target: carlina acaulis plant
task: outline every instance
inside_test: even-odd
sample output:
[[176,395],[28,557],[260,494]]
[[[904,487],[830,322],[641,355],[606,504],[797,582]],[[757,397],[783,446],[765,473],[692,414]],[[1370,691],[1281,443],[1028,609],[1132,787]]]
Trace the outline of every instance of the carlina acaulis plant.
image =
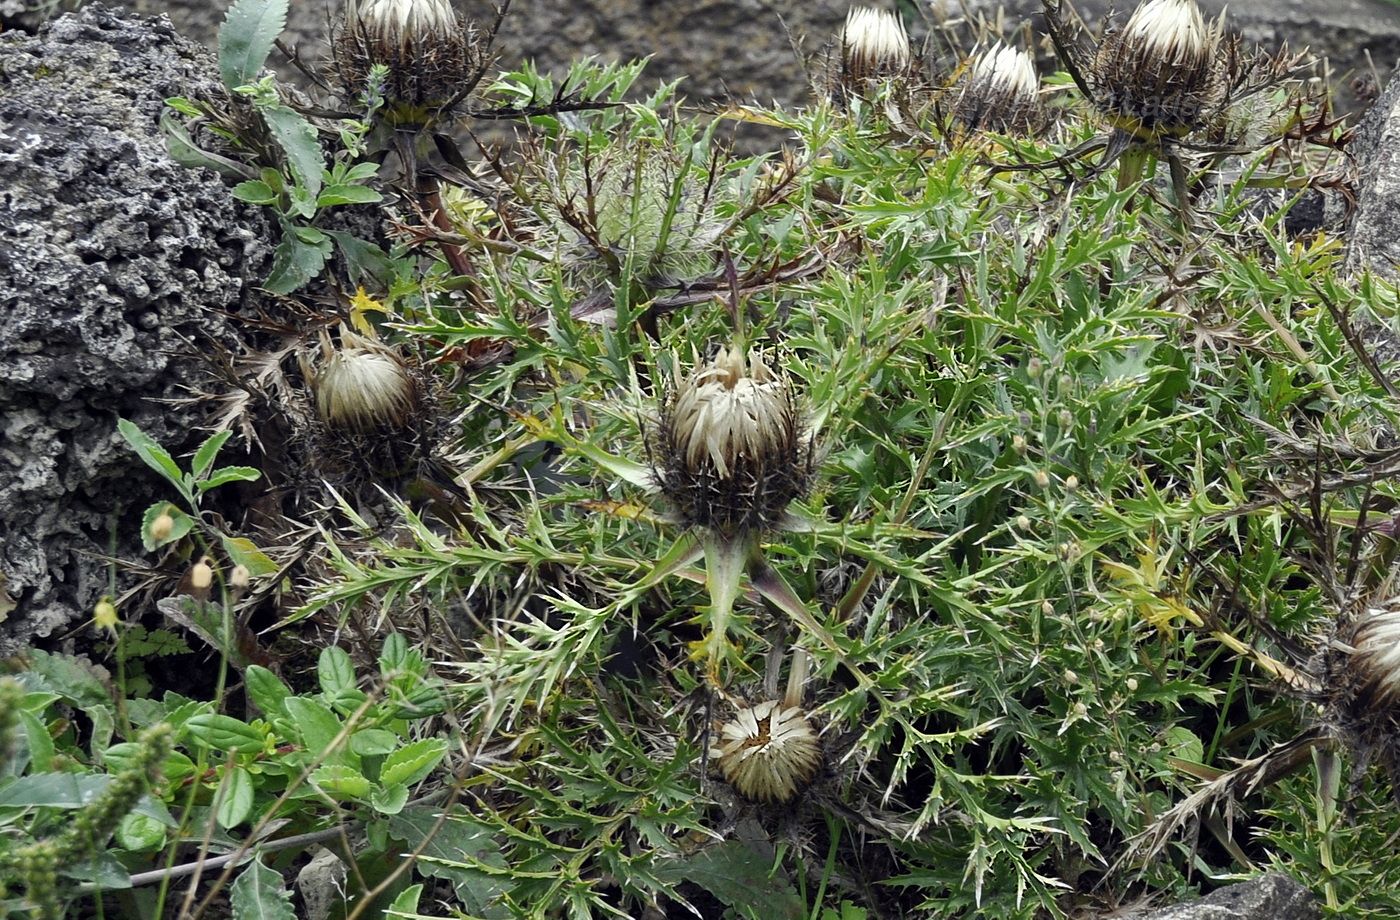
[[339,345],[334,344],[328,331],[320,331],[319,363],[307,365],[308,381],[314,394],[317,413],[329,427],[357,434],[370,434],[401,429],[409,425],[420,403],[418,387],[402,355],[391,347],[342,325],[339,331]]
[[803,708],[803,688],[807,678],[809,661],[805,652],[795,649],[784,696],[750,705],[738,703],[734,717],[717,727],[717,736],[710,753],[725,781],[744,798],[758,803],[783,804],[790,801],[811,784],[821,767],[823,757],[820,736],[809,713]]
[[912,65],[913,52],[907,32],[898,15],[894,12],[868,7],[853,7],[849,12],[840,35],[840,79],[845,89],[858,94],[865,88],[878,81],[896,79],[909,74]]
[[371,68],[378,64],[388,69],[383,89],[389,117],[395,121],[424,121],[432,110],[453,100],[478,67],[473,29],[461,19],[450,0],[346,0],[344,19],[333,34],[337,65],[345,90],[351,97],[365,91]]
[[1147,0],[1139,6],[1122,29],[1109,32],[1101,42],[1093,63],[1092,78],[1095,100],[1118,128],[1139,137],[1179,136],[1199,127],[1225,88],[1225,71],[1219,54],[1222,32],[1221,23],[1207,24],[1195,0]]
[[744,571],[763,562],[758,538],[787,524],[789,504],[807,491],[812,477],[812,445],[793,385],[782,371],[771,366],[759,352],[739,345],[720,348],[712,360],[699,365],[666,395],[651,448],[655,480],[681,523],[702,534],[712,606],[707,644],[712,677],[724,648],[732,609]]
[[956,87],[953,115],[959,125],[968,132],[989,131],[1004,133],[1024,133],[1030,130],[1037,119],[1039,111],[1039,79],[1032,58],[1021,49],[998,42],[974,56],[966,66]]

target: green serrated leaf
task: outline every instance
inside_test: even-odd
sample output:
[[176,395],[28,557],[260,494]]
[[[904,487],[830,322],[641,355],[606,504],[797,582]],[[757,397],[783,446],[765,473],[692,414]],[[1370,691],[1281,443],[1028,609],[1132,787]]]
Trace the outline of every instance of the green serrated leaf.
[[207,479],[197,483],[196,487],[201,494],[208,491],[231,482],[239,481],[244,482],[254,482],[261,478],[261,471],[253,467],[239,466],[231,466],[215,470]]
[[230,906],[234,920],[295,920],[290,894],[281,875],[275,871],[263,865],[260,858],[254,859],[230,886]]
[[145,815],[132,813],[125,816],[118,825],[116,836],[118,844],[124,849],[135,852],[152,851],[158,849],[164,844],[166,835],[165,827],[159,822]]
[[374,785],[355,768],[342,764],[324,764],[311,775],[310,780],[315,786],[336,800],[362,800],[370,795]]
[[380,781],[385,786],[400,784],[411,785],[426,777],[437,765],[445,755],[447,748],[447,741],[435,738],[427,738],[409,744],[389,755],[385,760],[380,772]]
[[350,742],[351,748],[354,752],[363,756],[382,756],[391,753],[398,747],[400,738],[392,732],[382,729],[361,729],[353,734]]
[[222,546],[234,565],[242,565],[247,568],[252,576],[257,577],[271,575],[278,571],[278,565],[254,544],[250,539],[242,537],[231,537],[226,535],[221,537]]
[[276,294],[289,294],[298,289],[320,274],[331,251],[330,241],[318,246],[306,244],[288,232],[283,237],[275,251],[272,269],[263,286],[270,292]]
[[237,184],[231,192],[234,198],[247,203],[259,205],[272,205],[277,203],[279,196],[274,190],[265,183],[259,180],[249,180]]
[[406,805],[408,798],[408,788],[404,783],[386,787],[381,786],[374,789],[370,797],[370,804],[377,812],[387,815],[398,814]]
[[319,684],[323,693],[328,700],[333,700],[342,693],[356,689],[354,667],[347,652],[337,646],[328,646],[322,650],[318,659],[317,675]]
[[332,185],[324,188],[316,199],[317,208],[321,208],[344,205],[363,204],[373,204],[382,201],[381,193],[370,187],[359,185]]
[[392,262],[387,254],[377,245],[360,239],[352,234],[342,231],[325,230],[325,234],[334,241],[345,259],[347,270],[352,280],[358,283],[368,277],[380,281],[386,281],[392,277]]
[[260,111],[273,136],[286,154],[287,164],[298,184],[313,201],[321,191],[324,169],[324,157],[315,129],[301,114],[286,106],[280,105],[261,106]]
[[419,905],[424,886],[421,882],[408,887],[402,890],[386,910],[386,917],[412,917],[418,915]]
[[226,87],[232,89],[253,82],[262,69],[278,37],[284,31],[290,0],[235,0],[228,11],[218,33],[220,75]]
[[213,464],[219,452],[228,439],[232,436],[232,432],[227,430],[216,433],[204,441],[196,451],[192,463],[191,470],[196,479],[202,479]]

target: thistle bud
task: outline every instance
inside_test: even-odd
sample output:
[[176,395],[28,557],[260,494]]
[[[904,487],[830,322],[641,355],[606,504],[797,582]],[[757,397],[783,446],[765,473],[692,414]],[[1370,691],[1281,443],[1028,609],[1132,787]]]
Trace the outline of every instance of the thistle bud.
[[415,106],[437,106],[451,99],[472,70],[470,35],[449,0],[347,0],[345,17],[337,39],[337,63],[348,91],[363,92],[371,67],[384,64],[389,70],[384,92],[390,101]]
[[723,347],[711,362],[696,369],[692,375],[670,393],[663,407],[655,445],[655,478],[686,524],[709,528],[726,537],[774,528],[780,523],[789,503],[806,489],[810,479],[810,445],[804,441],[803,423],[791,385],[756,353]]
[[321,333],[321,367],[311,372],[310,384],[315,394],[318,414],[330,426],[361,433],[398,429],[407,425],[418,402],[417,389],[401,356],[394,350],[376,341],[356,334],[342,327],[340,348],[334,347],[327,332]]
[[1371,610],[1355,629],[1349,644],[1354,649],[1350,663],[1361,693],[1382,708],[1391,708],[1400,702],[1400,607],[1392,606]]
[[1199,125],[1205,109],[1218,97],[1224,85],[1218,52],[1220,44],[1220,25],[1207,25],[1195,0],[1149,0],[1139,6],[1122,30],[1105,36],[1094,62],[1093,73],[1097,100],[1124,128],[1134,133],[1163,134],[1183,133]]
[[859,7],[850,9],[841,34],[841,57],[842,77],[847,86],[856,88],[874,81],[902,76],[909,71],[913,55],[907,32],[897,14],[880,9]]
[[970,63],[960,84],[954,109],[954,117],[968,131],[990,130],[1006,133],[1020,133],[1029,129],[1034,121],[1038,107],[1039,80],[1031,57],[1020,49],[997,43],[974,58]]

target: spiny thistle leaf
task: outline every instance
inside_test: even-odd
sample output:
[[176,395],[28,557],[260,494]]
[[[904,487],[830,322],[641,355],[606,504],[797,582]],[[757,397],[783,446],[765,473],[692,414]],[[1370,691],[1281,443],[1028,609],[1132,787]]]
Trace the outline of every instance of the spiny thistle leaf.
[[285,27],[290,0],[237,0],[229,9],[219,32],[219,64],[221,77],[226,87],[232,89],[252,82],[263,67],[278,37]]

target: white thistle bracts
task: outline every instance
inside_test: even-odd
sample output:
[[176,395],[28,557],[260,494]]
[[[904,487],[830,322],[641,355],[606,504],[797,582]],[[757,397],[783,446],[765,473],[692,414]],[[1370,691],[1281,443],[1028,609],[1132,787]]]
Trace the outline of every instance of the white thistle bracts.
[[901,77],[909,72],[913,58],[912,48],[906,30],[896,13],[868,7],[853,7],[849,12],[840,36],[842,77],[852,89],[872,81]]
[[1194,0],[1145,0],[1132,15],[1124,28],[1105,36],[1091,68],[1096,100],[1122,127],[1135,133],[1180,134],[1199,127],[1208,110],[1217,103],[1226,86],[1221,56],[1222,23],[1207,24]]
[[409,424],[419,401],[417,387],[402,357],[392,348],[341,327],[339,348],[332,344],[329,334],[322,330],[319,366],[312,371],[309,381],[314,392],[318,415],[329,426],[358,433],[403,428]]
[[470,29],[466,28],[450,0],[347,0],[345,18],[336,35],[336,61],[348,93],[364,91],[371,66],[384,64],[389,70],[385,93],[390,103],[413,108],[438,106],[452,98],[477,63]]
[[724,779],[743,797],[756,802],[778,804],[789,802],[813,782],[824,761],[820,736],[802,703],[803,688],[808,672],[808,657],[798,650],[794,655],[786,691],[781,699],[764,701],[752,706],[739,705],[733,718],[719,727],[717,741],[710,751]]
[[1349,644],[1352,649],[1350,664],[1355,686],[1371,705],[1383,710],[1394,710],[1400,701],[1400,605],[1391,605],[1369,610],[1356,626]]
[[777,528],[792,500],[805,491],[810,478],[810,450],[791,384],[756,352],[745,353],[739,348],[721,348],[713,360],[699,367],[667,396],[653,447],[656,480],[686,524],[710,529],[725,537]]
[[357,24],[367,38],[385,45],[403,49],[417,43],[448,40],[461,29],[461,24],[449,0],[351,0],[347,5],[347,17]]
[[954,110],[955,117],[969,131],[988,129],[1005,132],[1023,131],[1030,127],[1035,118],[1039,102],[1039,80],[1034,63],[1027,53],[1015,47],[998,42],[972,59],[961,81]]
[[1213,48],[1213,39],[1195,0],[1149,0],[1137,8],[1124,29],[1124,40],[1130,50],[1144,66],[1179,68],[1193,70],[1206,66]]

